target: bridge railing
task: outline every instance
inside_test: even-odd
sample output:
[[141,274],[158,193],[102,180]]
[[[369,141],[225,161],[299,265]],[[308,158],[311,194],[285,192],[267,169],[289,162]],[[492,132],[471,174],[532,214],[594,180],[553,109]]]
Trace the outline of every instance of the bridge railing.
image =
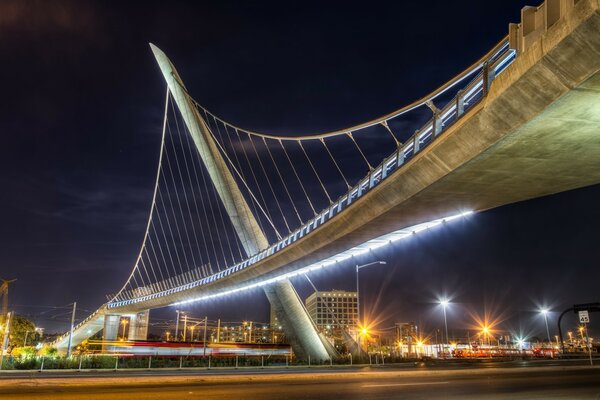
[[440,110],[435,110],[432,118],[393,153],[348,191],[306,223],[279,241],[245,260],[210,276],[171,288],[142,296],[131,298],[125,293],[120,294],[106,305],[109,309],[151,300],[208,284],[245,269],[270,256],[284,249],[291,244],[302,238],[340,213],[357,200],[383,181],[391,174],[399,169],[410,159],[430,144],[446,129],[459,119],[470,109],[486,96],[494,78],[503,72],[515,59],[517,54],[515,50],[510,48],[508,40],[483,64],[480,72]]

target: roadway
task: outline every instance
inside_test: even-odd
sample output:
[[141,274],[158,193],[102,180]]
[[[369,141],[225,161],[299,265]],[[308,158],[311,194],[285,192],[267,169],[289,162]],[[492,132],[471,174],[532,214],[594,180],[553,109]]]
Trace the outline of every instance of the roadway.
[[600,399],[600,368],[582,365],[568,366],[554,364],[542,367],[524,367],[500,368],[495,365],[487,365],[483,368],[469,368],[455,369],[438,367],[410,369],[393,366],[379,367],[245,370],[230,371],[140,371],[132,372],[50,373],[46,374],[32,373],[3,374],[0,380],[0,396],[3,400],[16,399],[48,400],[55,399],[108,399],[112,400],[161,399],[196,399],[249,398],[265,400],[302,399],[333,399],[337,397],[345,399],[575,399]]

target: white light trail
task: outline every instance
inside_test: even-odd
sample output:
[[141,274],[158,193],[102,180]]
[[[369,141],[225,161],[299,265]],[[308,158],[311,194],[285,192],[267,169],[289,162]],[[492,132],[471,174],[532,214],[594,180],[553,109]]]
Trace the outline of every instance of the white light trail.
[[418,233],[440,225],[444,223],[471,215],[474,211],[466,211],[459,214],[454,215],[430,221],[399,230],[390,233],[370,240],[343,252],[292,272],[285,273],[273,278],[266,279],[255,283],[244,285],[225,291],[213,294],[201,296],[171,304],[172,306],[181,305],[222,297],[271,284],[281,280],[291,278],[302,274],[306,274],[316,270],[332,266],[337,264],[352,257],[367,253],[372,250],[406,238]]

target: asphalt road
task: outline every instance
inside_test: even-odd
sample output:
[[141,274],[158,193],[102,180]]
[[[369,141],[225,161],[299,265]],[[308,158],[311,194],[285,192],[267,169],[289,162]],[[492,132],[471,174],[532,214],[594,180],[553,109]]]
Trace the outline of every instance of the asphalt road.
[[179,372],[152,372],[73,374],[37,374],[3,376],[0,380],[0,400],[17,399],[99,399],[103,400],[170,399],[249,399],[272,400],[299,399],[358,399],[362,400],[373,399],[589,399],[600,400],[600,369],[583,366],[551,366],[528,368],[484,368],[455,370],[447,369],[404,370],[393,368],[378,369],[284,370],[217,372],[205,373],[197,371]]

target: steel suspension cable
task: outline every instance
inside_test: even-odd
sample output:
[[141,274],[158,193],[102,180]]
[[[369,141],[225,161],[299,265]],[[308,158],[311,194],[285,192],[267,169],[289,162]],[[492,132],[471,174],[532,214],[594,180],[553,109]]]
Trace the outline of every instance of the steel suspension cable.
[[283,212],[280,204],[277,198],[274,190],[270,180],[267,174],[259,154],[253,140],[251,135],[248,135],[248,139],[249,139],[251,143],[260,165],[262,171],[265,177],[269,187],[275,200],[277,206],[281,214],[287,229],[288,233],[291,233],[291,230],[287,220]]
[[331,198],[321,179],[314,166],[305,149],[300,140],[299,139],[298,143],[310,166],[318,180],[329,202],[330,205],[332,202]]
[[[223,226],[227,240],[227,242],[230,252],[232,258],[232,262],[235,263],[235,259],[233,255],[233,251],[231,245],[231,240],[229,236],[229,234],[225,226],[225,220],[222,212],[221,207],[219,207],[219,211],[221,216],[221,220],[223,221]],[[220,129],[216,120],[214,120],[214,123],[217,128],[217,131],[222,141],[222,135]],[[253,202],[253,206],[257,215],[256,207]],[[259,221],[259,225],[260,224],[262,230],[264,231],[264,229],[260,223],[260,219]],[[244,217],[248,218],[248,214]],[[256,240],[256,236],[254,239]],[[216,137],[215,140],[217,140]]]
[[[156,226],[153,221],[152,226],[152,230],[157,243],[158,244],[159,252],[163,261],[164,266],[167,271],[167,277],[168,275],[168,264],[163,250],[161,245]],[[163,280],[166,279],[162,275],[162,269],[161,271],[161,275]]]
[[[307,140],[324,138],[343,135],[349,132],[355,132],[379,124],[383,121],[388,121],[398,117],[423,105],[427,102],[440,96],[482,68],[487,61],[507,49],[509,44],[507,35],[502,40],[497,43],[493,48],[480,58],[457,75],[433,91],[422,97],[392,112],[375,119],[356,125],[333,131],[321,133],[294,135],[284,136],[262,133],[242,128],[226,121],[215,115],[215,118],[231,127],[247,133],[251,135],[276,140]],[[191,101],[198,107],[203,109],[209,114],[214,115],[205,109],[188,94]],[[186,93],[188,92],[183,88]]]
[[[254,169],[251,164],[246,150],[238,131],[235,130],[237,136],[244,155],[247,163],[250,167],[251,174],[253,178],[254,182],[257,187],[265,209],[268,217],[272,224],[274,225],[274,223],[263,193],[261,187],[258,182]],[[277,229],[275,229],[275,233],[278,239],[282,239],[281,235]],[[225,128],[227,132],[227,127],[225,124]]]
[[266,139],[263,137],[262,139],[265,146],[273,164],[274,165],[278,175],[283,185],[287,195],[301,225],[305,223],[303,221],[300,216],[296,206],[292,198],[279,169],[271,152],[266,142]]
[[347,186],[348,189],[352,188],[351,187],[348,181],[344,175],[342,171],[337,162],[333,156],[326,143],[324,138],[321,138],[320,141],[322,143],[330,157],[338,171],[342,177]]
[[[192,171],[193,171],[197,189],[200,192],[200,183],[198,177],[197,169],[194,160],[192,148],[190,141],[190,135],[184,135],[186,139],[186,145],[190,157],[190,161],[192,165]],[[206,252],[209,253],[209,248],[204,229],[203,223],[198,205],[198,201],[194,193],[194,203],[201,234],[203,244]],[[206,215],[206,211],[204,207],[204,202],[201,193],[199,194],[200,200],[207,223],[209,218]],[[217,257],[216,250],[213,245],[214,256]],[[207,253],[207,262],[211,263],[210,262],[210,258]],[[206,276],[209,274],[205,271],[204,276]],[[192,188],[192,194],[194,191]]]
[[[207,201],[209,210],[207,213],[211,215],[214,224],[213,227],[216,232],[219,245],[223,259],[226,265],[226,258],[224,250],[222,245],[220,233],[219,232],[217,220],[213,208],[213,202],[211,197],[209,193],[209,188],[207,184],[207,180],[203,172],[200,175],[203,185],[204,191],[207,195]],[[221,270],[221,266],[219,262],[219,258],[217,256],[216,260],[217,266],[217,270],[220,271]],[[198,160],[202,162],[199,152],[196,152]],[[211,238],[211,241],[216,249],[214,238]]]
[[[168,216],[164,200],[161,192],[159,192],[160,203],[165,214],[167,228],[168,228],[171,238],[170,242],[167,238],[162,220],[161,215],[159,211],[157,211],[157,215],[159,223],[167,249],[174,275],[177,275],[175,263],[171,251],[171,245],[168,243],[175,243],[175,237],[171,228],[169,219],[166,217]],[[181,264],[181,260],[176,245],[174,248],[175,255],[179,264]]]
[[[166,197],[168,198],[171,208],[171,212],[174,216],[174,222],[176,230],[178,234],[177,239],[181,240],[182,236],[179,227],[176,217],[174,208],[172,200],[170,194],[169,190],[167,189]],[[175,237],[171,229],[170,218],[165,205],[163,202],[163,206],[166,214],[165,217],[170,230],[171,230],[171,235],[173,239],[173,243],[176,243]],[[177,250],[177,246],[178,245],[174,244],[174,248],[177,254],[180,272],[183,273],[182,264],[181,260],[179,257],[179,253]],[[185,253],[182,248],[183,253],[183,257],[187,266],[189,264]],[[163,176],[163,181],[165,182],[165,186],[168,188],[167,182]],[[165,201],[161,192],[160,195],[161,201]]]
[[[179,209],[179,217],[180,215],[183,225],[183,229],[188,242],[190,248],[192,247],[191,242],[183,214],[183,209],[177,188],[172,166],[169,157],[167,157],[167,163],[173,186],[177,203],[176,203]],[[173,203],[170,191],[167,190],[167,196],[171,205],[174,218],[175,225],[179,235],[179,239],[182,240],[181,232],[179,228],[179,224],[177,216]],[[182,242],[182,251],[187,268],[189,269],[189,262],[187,257],[187,253]],[[168,189],[169,186],[167,182],[164,183]],[[192,259],[195,265],[195,261],[192,253]],[[183,269],[180,264],[181,272],[183,274]]]
[[[232,142],[228,132],[226,126],[225,127],[226,134],[224,135],[221,134],[220,129],[218,129],[219,135],[221,138],[221,140],[223,140],[223,136],[226,136],[229,142],[235,157],[235,159],[237,163],[239,168],[241,169],[241,163],[240,163],[236,153]],[[237,249],[239,255],[241,260],[244,259],[241,248],[242,246],[238,236],[234,228],[234,237]],[[218,128],[218,124],[216,120],[215,119],[214,122],[217,126]],[[254,206],[255,213],[258,215],[257,210],[256,212],[256,207]],[[264,230],[262,223],[260,225],[262,230]],[[248,217],[248,215],[245,216]],[[259,222],[260,224],[260,219]]]
[[[188,146],[191,161],[197,187],[200,192],[202,191],[199,177],[198,170],[203,171],[203,164],[198,151],[192,151],[192,147],[190,141],[190,135],[185,135]],[[207,226],[208,234],[211,237],[210,242],[213,252],[215,262],[217,262],[217,268],[220,269],[220,266],[218,262],[219,258],[217,250],[213,239],[212,238],[212,231],[208,216],[207,207],[205,203],[204,197],[201,193],[199,196],[201,206]],[[203,186],[205,188],[204,193],[207,194],[206,185],[204,181],[204,176],[202,172],[199,173],[202,178]],[[208,252],[209,250],[206,238],[204,236],[206,251]],[[216,221],[212,225],[213,229],[217,229]],[[202,227],[202,221],[199,215],[198,219]],[[207,263],[212,271],[211,263]],[[194,158],[193,154],[197,155]],[[210,208],[210,201],[209,206]]]
[[373,170],[373,168],[371,164],[369,162],[365,155],[361,149],[358,145],[353,136],[351,132],[348,132],[347,135],[352,141],[356,147],[369,168],[369,170]]
[[307,193],[293,164],[281,140],[277,140],[282,148],[285,155],[301,187],[314,214],[315,215],[317,214],[315,209]]
[[[152,239],[152,235],[149,235],[149,239],[150,247],[154,256],[155,262],[156,260],[156,265],[159,272],[159,274],[164,280],[164,277],[162,271],[160,267],[160,263],[156,254],[156,253]],[[157,282],[158,280],[153,264],[151,263],[152,272],[154,277],[154,282]],[[148,252],[146,252],[149,259],[151,262]]]
[[[197,217],[199,219],[199,215],[196,198],[193,186],[192,179],[186,153],[184,149],[187,146],[184,146],[182,136],[176,116],[175,121],[178,134],[179,143],[181,147],[188,180]],[[194,220],[191,211],[189,198],[183,182],[183,178],[177,155],[176,156],[176,160],[180,177],[184,191],[184,195],[186,199],[186,203],[194,236],[196,247],[199,250],[200,246],[197,235]],[[201,251],[198,251],[201,265],[205,263],[204,262]],[[171,107],[174,115],[176,115],[175,109],[172,100],[171,102]],[[201,236],[204,239],[204,235],[201,222],[200,224]],[[183,136],[188,137],[188,132],[184,129]],[[195,259],[194,261],[194,266],[196,266]]]
[[276,230],[276,228],[273,224],[269,219],[265,211],[256,198],[250,187],[248,185],[239,171],[235,166],[230,158],[223,148],[220,143],[215,137],[214,133],[209,129],[209,132],[215,141],[222,155],[229,164],[244,186],[248,191],[250,195],[254,200],[258,206],[259,209],[269,222],[274,230]]
[[402,144],[396,137],[389,126],[387,122],[388,121],[382,121],[381,124],[389,133],[395,142],[397,147],[400,147]]
[[[189,218],[197,249],[199,245],[194,223],[189,202],[190,202],[180,165],[179,159],[175,145],[174,138],[171,136],[171,147],[173,151],[178,174],[183,192],[183,195],[188,213]],[[180,208],[182,221],[188,243],[193,264],[195,266],[197,265],[187,225],[186,219],[183,214],[182,204],[179,196],[179,192],[176,187],[175,194]],[[178,137],[181,144],[181,133],[177,117],[174,118]],[[169,167],[171,171],[171,175],[174,181],[173,172],[169,160],[167,158]],[[172,101],[171,106],[173,110],[175,116],[175,112]],[[200,253],[200,260],[203,264],[202,258]],[[189,263],[187,267],[188,271],[190,268]],[[191,176],[189,180],[191,184]]]
[[116,298],[129,284],[133,276],[137,286],[137,281],[134,276],[136,271],[138,268],[138,263],[142,256],[143,247],[145,246],[146,236],[147,238],[152,219],[152,215],[155,208],[156,200],[156,196],[158,191],[159,179],[161,174],[162,160],[164,152],[164,140],[165,140],[168,110],[169,90],[167,86],[165,99],[165,103],[162,133],[157,172],[152,200],[150,208],[149,218],[144,235],[139,253],[133,268],[129,276],[122,287],[112,299]]

